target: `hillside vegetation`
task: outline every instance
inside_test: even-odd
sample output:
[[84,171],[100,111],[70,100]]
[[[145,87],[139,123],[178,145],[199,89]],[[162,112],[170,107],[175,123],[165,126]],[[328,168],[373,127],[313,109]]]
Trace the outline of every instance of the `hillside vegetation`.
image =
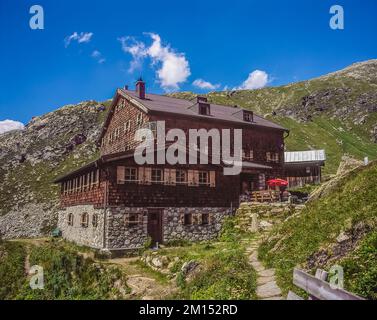
[[[207,96],[211,102],[220,104],[235,105],[249,109],[271,120],[280,124],[291,131],[286,143],[288,151],[315,149],[325,149],[327,156],[326,166],[324,170],[325,174],[334,174],[343,155],[347,154],[361,160],[367,155],[372,159],[377,159],[377,60],[371,60],[366,62],[355,64],[343,70],[315,79],[278,87],[269,87],[257,90],[252,90],[217,92],[211,92]],[[171,94],[172,96],[189,99],[194,98],[196,94],[189,92]]]
[[[118,268],[114,266],[107,266],[97,262],[81,253],[85,249],[63,242],[51,241],[35,245],[22,242],[9,242],[5,241],[0,244],[0,300],[9,299],[39,299],[47,300],[66,299],[70,300],[83,299],[87,300],[92,299],[111,299],[122,298],[130,291],[126,284],[125,274]],[[34,265],[38,265],[43,267],[44,277],[44,290],[37,289],[32,290],[29,285],[30,277],[27,276],[27,268]]]
[[[327,159],[324,171],[325,175],[334,174],[343,155],[347,154],[358,159],[368,156],[372,159],[377,159],[377,60],[370,60],[320,78],[279,87],[273,87],[256,90],[213,92],[207,95],[210,101],[230,105],[238,105],[252,110],[261,115],[290,129],[290,135],[286,140],[287,150],[326,149]],[[108,110],[109,102],[99,103],[95,101],[88,101],[73,105],[65,106],[47,114],[35,117],[27,124],[24,130],[13,131],[0,135],[0,233],[5,238],[34,237],[46,234],[54,227],[56,221],[58,186],[51,183],[55,178],[91,161],[99,155],[95,144]],[[194,93],[183,92],[172,95],[184,98],[194,98]]]
[[360,167],[352,171],[338,180],[336,186],[333,186],[331,192],[309,203],[300,215],[291,218],[275,228],[259,249],[259,256],[268,266],[276,268],[279,284],[287,294],[288,289],[294,290],[292,282],[293,268],[297,266],[313,271],[318,268],[328,269],[335,264],[339,264],[344,268],[345,276],[345,289],[370,299],[377,299],[376,293],[377,283],[377,270],[376,266],[377,252],[376,230],[377,224],[377,162],[374,162],[365,167]]

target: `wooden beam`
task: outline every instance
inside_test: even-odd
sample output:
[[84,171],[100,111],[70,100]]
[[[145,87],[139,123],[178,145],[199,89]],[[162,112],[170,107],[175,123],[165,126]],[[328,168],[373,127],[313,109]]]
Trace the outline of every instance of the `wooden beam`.
[[320,300],[366,300],[356,295],[342,289],[336,288],[332,288],[328,282],[324,281],[313,276],[301,270],[295,268],[293,275],[293,284],[300,288],[304,290],[309,294],[315,297]]

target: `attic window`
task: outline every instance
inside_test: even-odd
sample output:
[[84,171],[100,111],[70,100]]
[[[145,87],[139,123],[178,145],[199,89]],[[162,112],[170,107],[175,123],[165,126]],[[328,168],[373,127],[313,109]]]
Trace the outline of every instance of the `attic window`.
[[243,114],[243,120],[249,122],[253,122],[253,114],[250,112],[248,112],[244,111]]
[[131,129],[131,120],[127,120],[124,124],[124,132],[129,132]]
[[139,127],[143,124],[143,115],[144,114],[141,113],[137,114],[136,121],[136,126]]
[[210,115],[210,106],[207,104],[199,104],[199,114],[202,115]]

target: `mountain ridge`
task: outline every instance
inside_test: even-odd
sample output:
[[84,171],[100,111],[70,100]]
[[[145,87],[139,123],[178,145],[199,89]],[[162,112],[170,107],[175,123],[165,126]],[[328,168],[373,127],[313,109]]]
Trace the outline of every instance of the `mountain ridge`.
[[[321,77],[288,85],[248,91],[211,92],[206,95],[211,102],[229,105],[237,105],[251,110],[289,129],[291,134],[286,140],[287,150],[325,149],[328,157],[325,169],[325,175],[330,175],[335,173],[343,155],[348,155],[358,159],[368,156],[372,159],[377,159],[377,60],[369,60]],[[109,100],[102,103],[92,100],[73,105],[67,105],[41,116],[35,117],[23,129],[0,134],[0,222],[0,233],[7,238],[35,236],[44,234],[53,228],[56,217],[58,201],[58,187],[52,183],[55,178],[91,161],[99,155],[95,145],[110,104]],[[188,92],[170,94],[182,98],[194,98],[196,94]]]

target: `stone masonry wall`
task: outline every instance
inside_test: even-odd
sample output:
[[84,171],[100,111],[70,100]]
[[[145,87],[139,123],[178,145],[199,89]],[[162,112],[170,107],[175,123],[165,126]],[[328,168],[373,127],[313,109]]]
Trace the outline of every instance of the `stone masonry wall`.
[[[106,246],[109,250],[116,249],[132,249],[141,248],[148,239],[147,228],[147,212],[145,208],[125,207],[113,207],[111,208],[107,208],[106,229]],[[138,223],[130,224],[126,224],[126,215],[131,213],[132,214],[137,214]]]
[[[103,209],[95,209],[90,205],[80,206],[70,207],[60,212],[58,225],[62,232],[63,237],[78,244],[89,246],[95,248],[105,248],[110,250],[131,249],[142,248],[148,239],[148,209],[139,207],[113,207],[107,208],[105,218]],[[224,217],[231,214],[231,208],[175,208],[171,207],[163,209],[162,225],[163,241],[164,243],[176,240],[198,241],[211,240],[217,236],[221,228]],[[81,227],[81,216],[84,212],[88,213],[89,217],[88,227]],[[188,225],[185,224],[184,214],[192,214],[192,223]],[[74,221],[73,226],[68,226],[68,216],[70,212],[74,215]],[[202,214],[208,214],[208,224],[202,224]],[[92,223],[94,214],[98,215],[98,224],[95,228]],[[135,216],[137,221],[130,222],[127,218],[130,214]],[[105,231],[105,242],[103,238],[104,224],[106,224]]]
[[[62,236],[66,239],[74,242],[80,245],[88,246],[94,248],[103,248],[104,220],[104,209],[96,209],[91,205],[80,205],[78,206],[69,207],[59,212],[58,223],[58,227],[62,232]],[[81,218],[83,213],[88,213],[89,219],[87,228],[81,225]],[[71,212],[73,215],[73,224],[71,227],[68,223],[68,217]],[[95,227],[93,224],[93,216],[97,214],[97,224]]]
[[[224,217],[231,214],[231,208],[216,208],[200,207],[198,208],[167,208],[164,210],[163,225],[163,235],[165,243],[170,241],[179,240],[197,241],[210,240],[217,236],[221,228]],[[184,214],[192,214],[192,224],[188,225],[184,225]],[[209,224],[202,224],[201,219],[201,214],[209,214]]]

